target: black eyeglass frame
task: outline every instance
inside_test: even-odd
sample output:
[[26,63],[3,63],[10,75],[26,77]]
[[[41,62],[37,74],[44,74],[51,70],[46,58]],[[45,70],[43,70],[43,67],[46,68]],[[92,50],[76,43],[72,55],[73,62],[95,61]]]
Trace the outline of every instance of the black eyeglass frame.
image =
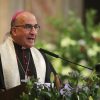
[[32,30],[34,26],[34,29],[38,31],[40,28],[41,27],[37,24],[34,25],[30,24],[27,24],[23,25],[16,25],[13,27],[23,27],[24,29],[28,29]]

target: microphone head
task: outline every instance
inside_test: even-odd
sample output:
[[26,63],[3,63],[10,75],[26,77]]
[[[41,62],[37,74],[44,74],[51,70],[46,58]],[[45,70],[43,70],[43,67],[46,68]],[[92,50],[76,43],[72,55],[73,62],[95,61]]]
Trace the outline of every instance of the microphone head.
[[100,63],[99,63],[95,65],[95,69],[98,77],[100,77]]
[[59,58],[59,55],[53,53],[44,49],[40,48],[39,50],[45,53],[54,57]]
[[98,71],[100,74],[100,63],[99,63],[95,65],[95,69],[97,73]]

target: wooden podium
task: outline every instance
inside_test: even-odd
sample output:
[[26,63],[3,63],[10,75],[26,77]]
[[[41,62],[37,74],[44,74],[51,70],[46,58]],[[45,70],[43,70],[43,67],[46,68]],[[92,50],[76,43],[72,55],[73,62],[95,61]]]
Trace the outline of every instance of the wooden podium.
[[20,100],[18,99],[19,97],[22,93],[23,92],[27,91],[25,89],[26,84],[23,84],[18,86],[5,91],[3,91],[1,92],[0,90],[0,100]]

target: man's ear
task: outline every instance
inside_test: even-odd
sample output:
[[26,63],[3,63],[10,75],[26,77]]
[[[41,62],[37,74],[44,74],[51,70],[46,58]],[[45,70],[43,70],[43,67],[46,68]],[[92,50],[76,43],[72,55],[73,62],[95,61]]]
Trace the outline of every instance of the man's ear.
[[16,35],[16,28],[12,28],[12,33],[15,37]]

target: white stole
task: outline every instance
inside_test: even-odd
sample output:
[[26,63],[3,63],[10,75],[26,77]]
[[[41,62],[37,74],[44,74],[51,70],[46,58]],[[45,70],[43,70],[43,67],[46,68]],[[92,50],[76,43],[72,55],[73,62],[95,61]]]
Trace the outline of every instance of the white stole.
[[[21,84],[20,82],[20,78],[18,66],[17,62],[16,55],[12,39],[11,37],[8,37],[6,41],[0,46],[0,51],[2,66],[4,78],[4,82],[6,87],[6,89],[12,88]],[[46,66],[43,56],[41,54],[36,48],[32,47],[31,50],[32,55],[34,62],[36,70],[37,76],[38,79],[39,77],[39,82],[43,83],[45,82]]]

